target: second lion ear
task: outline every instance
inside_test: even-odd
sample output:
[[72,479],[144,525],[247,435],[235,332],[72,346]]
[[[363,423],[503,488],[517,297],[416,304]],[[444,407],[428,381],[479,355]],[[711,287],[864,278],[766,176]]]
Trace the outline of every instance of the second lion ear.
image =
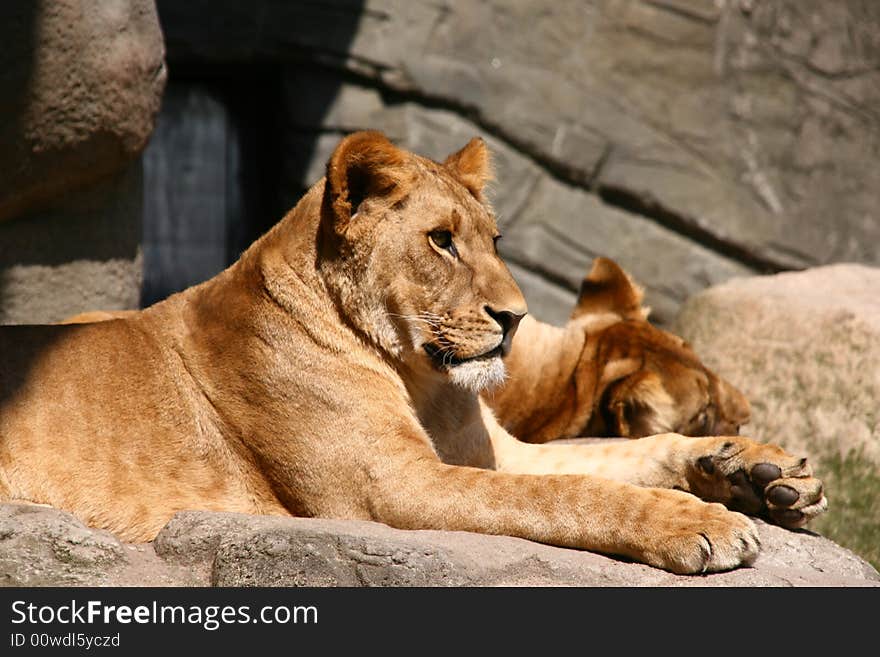
[[487,182],[493,178],[493,174],[489,149],[482,138],[474,137],[463,148],[447,157],[443,164],[471,193],[477,200],[482,200],[482,192]]
[[337,231],[343,231],[362,203],[369,198],[390,196],[404,192],[403,188],[410,177],[410,170],[406,165],[406,154],[389,141],[382,133],[375,131],[365,131],[352,134],[342,140],[333,152],[327,165],[325,195],[325,210],[333,214],[333,222]]
[[649,311],[642,307],[643,292],[617,263],[607,258],[597,257],[594,261],[591,271],[582,282],[576,306],[571,315],[571,320],[585,315],[605,313],[615,313],[626,319],[646,319]]

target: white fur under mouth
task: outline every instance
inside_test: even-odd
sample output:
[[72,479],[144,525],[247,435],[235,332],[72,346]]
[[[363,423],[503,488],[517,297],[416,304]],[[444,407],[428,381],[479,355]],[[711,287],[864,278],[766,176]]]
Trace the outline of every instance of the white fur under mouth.
[[460,387],[476,393],[495,387],[503,383],[507,374],[503,358],[504,352],[503,343],[488,351],[473,357],[463,359],[456,357],[450,352],[442,350],[435,345],[429,343],[422,346],[436,369],[446,373],[452,383]]
[[500,355],[492,357],[466,361],[447,369],[447,374],[453,384],[470,391],[476,393],[499,386],[504,382],[507,374],[505,365]]

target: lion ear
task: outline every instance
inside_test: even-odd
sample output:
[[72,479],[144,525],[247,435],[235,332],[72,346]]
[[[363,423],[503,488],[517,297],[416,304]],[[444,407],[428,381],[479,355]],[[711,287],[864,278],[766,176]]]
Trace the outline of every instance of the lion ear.
[[389,196],[395,192],[399,192],[409,178],[409,171],[406,165],[406,153],[395,146],[382,133],[375,131],[365,131],[351,134],[342,140],[336,148],[328,161],[326,175],[325,200],[335,217],[337,228],[344,228],[366,198]]
[[625,379],[614,386],[609,397],[607,411],[612,415],[616,435],[633,438],[649,436],[673,430],[677,419],[677,415],[675,402],[664,387],[659,376],[655,373],[642,371]]
[[483,138],[475,137],[468,142],[462,149],[446,158],[443,164],[471,193],[476,199],[481,200],[483,190],[487,182],[493,178],[490,152]]
[[599,257],[594,260],[591,271],[582,282],[576,306],[571,315],[572,320],[588,314],[615,313],[626,319],[646,319],[649,310],[642,307],[643,291],[618,264],[607,258]]

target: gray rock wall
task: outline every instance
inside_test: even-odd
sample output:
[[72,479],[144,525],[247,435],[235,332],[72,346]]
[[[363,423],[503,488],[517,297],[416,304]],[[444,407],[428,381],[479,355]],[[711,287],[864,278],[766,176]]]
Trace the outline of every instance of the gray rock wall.
[[143,151],[152,129],[166,79],[163,40],[154,3],[150,0],[131,0],[99,4],[84,0],[6,0],[0,10],[0,36],[4,45],[0,57],[0,180],[0,220],[21,215],[31,209],[45,207],[61,195],[96,182],[124,168]]
[[[733,276],[849,261],[880,265],[880,174],[873,164],[880,149],[879,5],[861,0],[592,0],[500,2],[372,0],[327,3],[158,1],[133,0],[86,11],[80,0],[50,3],[15,0],[3,4],[0,129],[0,220],[75,205],[78,191],[120,174],[147,143],[164,84],[163,31],[172,69],[192,78],[258,77],[279,88],[270,99],[241,97],[234,102],[255,105],[244,124],[264,123],[268,146],[230,158],[226,178],[203,190],[197,171],[218,158],[206,152],[184,179],[204,197],[222,198],[248,161],[270,161],[278,180],[249,194],[274,198],[258,211],[260,226],[242,231],[235,227],[237,207],[227,211],[227,242],[188,260],[187,272],[174,272],[174,247],[148,259],[148,274],[173,275],[168,291],[215,273],[217,256],[231,261],[320,175],[329,148],[343,133],[362,128],[381,128],[409,147],[440,157],[478,133],[488,138],[497,154],[500,172],[493,196],[505,233],[502,249],[537,316],[556,322],[564,318],[577,281],[595,254],[612,256],[646,283],[655,321],[668,325],[687,296]],[[187,200],[178,197],[178,209],[163,218],[163,227],[189,235]],[[149,234],[156,200],[173,198],[170,183],[148,184]],[[113,257],[129,259],[126,286],[137,286],[139,266],[129,241]],[[8,311],[1,321],[39,321],[59,313]],[[131,305],[109,290],[93,298],[103,308]],[[241,118],[216,141],[236,144]],[[3,277],[16,281],[22,274],[13,257]],[[100,276],[74,279],[80,287],[101,287]],[[76,296],[71,285],[38,295]],[[185,238],[196,250],[203,231]],[[101,237],[99,232],[76,237],[84,242]],[[15,282],[5,297],[21,297]]]
[[83,0],[9,0],[0,7],[0,198],[0,323],[50,322],[93,308],[119,309],[139,306],[142,266],[141,259],[142,175],[139,157],[151,133],[165,83],[164,45],[154,2],[150,0],[129,0],[99,4]]
[[198,64],[215,70],[249,61],[279,63],[284,173],[279,206],[289,205],[321,174],[327,154],[341,134],[360,128],[381,128],[404,145],[440,158],[477,133],[487,137],[500,163],[493,197],[506,235],[501,245],[537,316],[558,322],[566,315],[574,287],[595,254],[613,256],[645,284],[656,322],[667,325],[687,296],[729,277],[851,260],[880,265],[880,172],[872,164],[880,150],[880,38],[880,6],[871,2],[807,0],[576,0],[499,2],[379,0],[332,3],[285,3],[257,0],[249,4],[159,1],[171,63]]
[[53,208],[29,213],[0,223],[0,324],[54,322],[89,309],[125,309],[138,307],[142,277],[141,224],[143,190],[141,163],[136,161],[115,174],[83,189],[66,193],[63,203]]

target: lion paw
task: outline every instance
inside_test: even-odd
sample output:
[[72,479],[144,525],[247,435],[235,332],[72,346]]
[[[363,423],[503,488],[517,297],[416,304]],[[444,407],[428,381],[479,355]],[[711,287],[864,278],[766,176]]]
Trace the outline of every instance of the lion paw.
[[[750,519],[739,513],[731,511],[720,504],[703,502],[683,493],[689,499],[678,499],[674,507],[656,521],[656,525],[650,528],[651,541],[647,551],[642,556],[647,563],[680,574],[691,574],[721,571],[752,563],[758,554],[760,545],[756,528]],[[676,490],[667,492],[678,494]]]
[[754,515],[760,515],[777,524],[787,528],[801,527],[827,509],[827,501],[821,480],[813,477],[811,468],[806,459],[792,456],[777,446],[761,444],[746,438],[733,437],[720,442],[715,452],[698,458],[692,483],[692,491],[704,499],[725,503],[729,508]]

